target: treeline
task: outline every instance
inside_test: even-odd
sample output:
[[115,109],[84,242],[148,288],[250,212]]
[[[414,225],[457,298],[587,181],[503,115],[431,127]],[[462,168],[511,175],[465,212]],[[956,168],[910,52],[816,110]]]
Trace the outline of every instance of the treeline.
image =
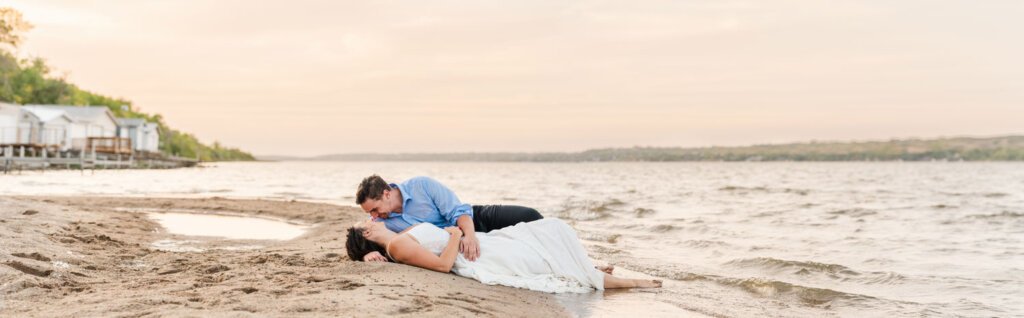
[[21,13],[9,8],[0,8],[0,101],[17,104],[45,104],[107,106],[116,117],[133,118],[142,118],[158,124],[160,129],[160,151],[166,154],[209,161],[255,160],[252,155],[236,148],[225,147],[216,142],[211,145],[202,144],[193,135],[170,128],[159,114],[147,114],[135,110],[131,101],[121,98],[114,98],[84,90],[62,78],[53,75],[43,59],[18,59],[13,52],[21,40],[20,33],[28,30],[32,26],[21,20]]
[[[622,161],[797,161],[1024,161],[1024,136],[1006,136],[989,138],[969,138],[915,139],[863,142],[817,142],[730,147],[683,148],[679,147],[642,147],[597,149],[580,152],[517,153],[414,153],[392,154],[337,154],[303,159],[328,161],[486,161],[553,162]],[[303,158],[280,158],[269,159],[302,160]]]

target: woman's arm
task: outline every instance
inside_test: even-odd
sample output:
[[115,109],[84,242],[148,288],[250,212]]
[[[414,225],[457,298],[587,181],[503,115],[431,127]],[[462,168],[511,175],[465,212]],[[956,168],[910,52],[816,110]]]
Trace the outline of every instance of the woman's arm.
[[396,239],[388,246],[389,252],[394,258],[398,262],[409,265],[446,273],[450,272],[457,256],[459,244],[462,233],[457,227],[449,227],[444,230],[449,233],[450,237],[447,245],[439,257],[433,254],[410,237],[402,236]]
[[[363,262],[387,262],[388,260],[387,258],[376,251],[372,251],[363,256]],[[416,224],[407,228],[398,234],[403,234],[409,231],[422,223]]]

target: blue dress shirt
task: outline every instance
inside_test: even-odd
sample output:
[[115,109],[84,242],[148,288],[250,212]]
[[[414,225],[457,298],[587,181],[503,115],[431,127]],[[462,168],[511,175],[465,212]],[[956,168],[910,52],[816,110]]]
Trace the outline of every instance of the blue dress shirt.
[[462,203],[452,191],[434,179],[423,176],[409,179],[399,184],[390,184],[393,188],[397,187],[403,198],[402,208],[403,212],[399,213],[392,211],[388,218],[382,219],[387,228],[395,232],[400,232],[413,225],[421,223],[431,223],[441,228],[456,226],[456,220],[463,215],[469,215],[472,219],[473,213],[471,205]]

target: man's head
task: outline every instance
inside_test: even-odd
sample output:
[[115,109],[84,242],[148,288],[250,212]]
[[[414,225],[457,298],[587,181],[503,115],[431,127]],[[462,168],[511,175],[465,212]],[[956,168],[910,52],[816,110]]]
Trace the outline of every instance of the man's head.
[[356,203],[373,218],[387,218],[391,212],[402,212],[402,201],[400,191],[393,188],[378,175],[372,175],[363,179],[357,190],[356,197]]

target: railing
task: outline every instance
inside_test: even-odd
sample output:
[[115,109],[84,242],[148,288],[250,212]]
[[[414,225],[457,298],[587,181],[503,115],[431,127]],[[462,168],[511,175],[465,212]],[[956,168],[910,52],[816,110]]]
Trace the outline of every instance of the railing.
[[101,153],[130,154],[132,153],[131,141],[129,138],[109,137],[89,137],[86,141],[85,149]]

